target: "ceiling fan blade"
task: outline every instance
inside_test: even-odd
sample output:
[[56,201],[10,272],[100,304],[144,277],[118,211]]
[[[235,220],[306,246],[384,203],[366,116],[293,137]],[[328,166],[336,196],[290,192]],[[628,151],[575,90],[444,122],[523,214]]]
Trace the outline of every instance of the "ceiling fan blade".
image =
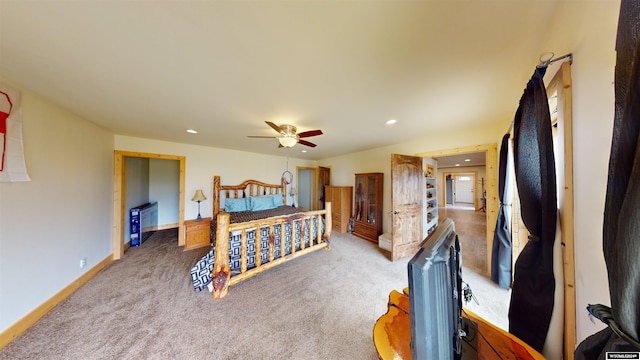
[[249,138],[278,138],[275,136],[246,136]]
[[269,121],[265,121],[269,126],[279,133],[284,133],[284,130],[279,126],[274,123]]
[[308,141],[300,139],[298,139],[298,143],[299,143],[306,146],[312,147],[316,147],[317,145]]
[[296,135],[300,138],[310,137],[315,136],[321,135],[324,133],[320,130],[310,130],[312,131],[308,131],[302,132]]

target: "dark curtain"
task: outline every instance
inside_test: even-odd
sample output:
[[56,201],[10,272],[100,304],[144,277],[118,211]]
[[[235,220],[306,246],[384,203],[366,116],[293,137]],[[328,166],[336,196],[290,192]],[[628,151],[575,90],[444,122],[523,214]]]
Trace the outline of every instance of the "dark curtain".
[[510,191],[506,191],[510,187],[508,173],[508,161],[510,136],[507,132],[503,137],[500,150],[499,177],[499,192],[500,206],[494,234],[492,250],[491,267],[491,279],[502,288],[509,288],[511,284],[512,250],[511,241],[511,195]]
[[521,98],[514,122],[514,160],[516,181],[521,205],[521,213],[523,222],[530,234],[528,242],[516,261],[509,315],[509,331],[539,351],[543,349],[553,310],[555,283],[553,271],[553,247],[556,231],[557,203],[552,133],[547,95],[543,81],[546,67],[538,67],[534,72]]
[[575,354],[577,359],[587,359],[604,358],[606,351],[634,350],[640,351],[629,344],[639,341],[640,327],[640,251],[640,212],[638,208],[640,201],[640,158],[638,142],[640,131],[640,72],[638,63],[640,59],[640,5],[637,1],[621,0],[616,43],[617,55],[615,73],[615,104],[614,125],[609,164],[603,228],[603,251],[608,273],[611,308],[601,306],[590,306],[590,311],[610,326],[586,339],[578,346]]

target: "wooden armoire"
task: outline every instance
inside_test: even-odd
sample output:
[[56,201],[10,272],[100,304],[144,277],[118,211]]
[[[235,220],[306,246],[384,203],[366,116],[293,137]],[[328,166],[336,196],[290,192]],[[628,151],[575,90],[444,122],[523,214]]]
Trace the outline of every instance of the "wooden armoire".
[[355,192],[354,215],[354,229],[353,234],[364,239],[371,241],[378,244],[378,236],[382,233],[383,189],[383,173],[360,173],[355,175]]
[[346,233],[348,230],[349,221],[352,214],[352,205],[353,187],[349,186],[325,186],[325,200],[331,203],[332,230],[342,233]]

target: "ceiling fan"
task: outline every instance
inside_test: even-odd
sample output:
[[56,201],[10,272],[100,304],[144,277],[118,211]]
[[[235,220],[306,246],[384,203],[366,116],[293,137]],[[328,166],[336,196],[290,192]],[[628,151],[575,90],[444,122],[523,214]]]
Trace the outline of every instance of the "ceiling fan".
[[247,136],[250,138],[274,138],[278,139],[279,143],[279,147],[285,147],[289,148],[294,146],[297,143],[307,146],[312,147],[316,147],[317,145],[308,141],[301,139],[304,138],[311,137],[321,135],[324,133],[320,130],[314,130],[297,133],[297,129],[295,126],[283,124],[284,125],[277,125],[274,123],[269,121],[265,121],[268,125],[280,134],[280,136]]

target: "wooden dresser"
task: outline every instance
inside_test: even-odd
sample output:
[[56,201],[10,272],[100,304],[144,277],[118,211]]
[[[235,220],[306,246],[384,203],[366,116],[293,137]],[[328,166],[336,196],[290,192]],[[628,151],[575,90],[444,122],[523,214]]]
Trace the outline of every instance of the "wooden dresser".
[[210,217],[199,219],[198,221],[197,219],[184,221],[185,231],[185,242],[184,251],[211,245],[210,234],[210,227],[212,218]]
[[352,213],[352,205],[353,187],[349,186],[325,186],[325,198],[327,202],[331,202],[332,230],[342,233],[346,233],[348,230],[349,221]]
[[359,174],[355,174],[355,182],[356,186],[355,193],[354,226],[353,234],[364,239],[368,240],[377,244],[379,235],[382,234],[383,188],[383,173],[363,173]]

